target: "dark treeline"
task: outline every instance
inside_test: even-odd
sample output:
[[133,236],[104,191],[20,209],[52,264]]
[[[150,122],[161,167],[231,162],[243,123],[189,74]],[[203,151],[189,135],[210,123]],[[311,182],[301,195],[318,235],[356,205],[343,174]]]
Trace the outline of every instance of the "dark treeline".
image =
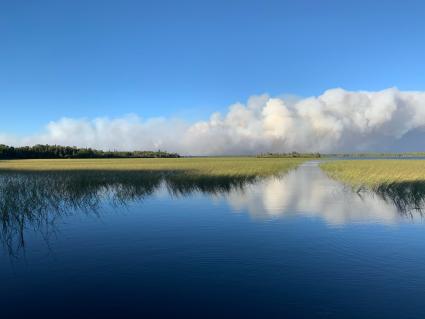
[[290,152],[288,153],[264,153],[257,155],[257,157],[266,158],[320,158],[322,154],[318,153],[304,153],[294,152]]
[[352,158],[350,157],[357,158],[377,158],[381,157],[398,158],[422,157],[425,157],[425,152],[403,152],[397,153],[375,152],[364,152],[362,153],[342,153],[326,154],[327,157],[331,157]]
[[384,157],[393,158],[404,158],[425,157],[425,152],[413,152],[391,153],[366,152],[364,153],[328,153],[322,154],[317,152],[305,153],[294,152],[282,153],[273,153],[262,153],[257,155],[257,157],[282,158],[319,158],[323,157],[327,158],[331,157],[344,158],[386,158]]
[[82,148],[54,145],[39,145],[19,147],[15,147],[4,145],[0,145],[0,159],[45,159],[68,158],[177,158],[181,155],[174,153],[170,153],[163,151],[105,151],[88,148]]

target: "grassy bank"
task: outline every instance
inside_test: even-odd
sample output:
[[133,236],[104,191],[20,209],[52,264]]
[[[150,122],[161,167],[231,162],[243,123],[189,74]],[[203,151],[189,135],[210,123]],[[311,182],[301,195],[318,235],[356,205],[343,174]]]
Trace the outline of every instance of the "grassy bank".
[[333,161],[322,163],[320,166],[329,176],[342,181],[355,187],[359,187],[363,186],[371,188],[378,188],[384,185],[414,183],[425,183],[425,160],[342,160],[340,161]]
[[79,171],[83,170],[122,171],[177,171],[195,175],[222,176],[265,176],[287,171],[294,168],[307,159],[296,158],[292,159],[272,158],[238,157],[208,157],[202,158],[134,159],[62,159],[40,160],[4,160],[0,161],[0,171],[63,171],[74,170]]

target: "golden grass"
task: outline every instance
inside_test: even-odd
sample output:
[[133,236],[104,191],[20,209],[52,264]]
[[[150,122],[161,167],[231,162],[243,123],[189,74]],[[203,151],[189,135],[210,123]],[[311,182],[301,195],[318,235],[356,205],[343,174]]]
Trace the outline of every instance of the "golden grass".
[[406,183],[425,182],[425,160],[343,160],[339,161],[333,161],[322,163],[320,166],[329,176],[356,187],[364,186],[372,188],[397,183]]
[[23,170],[28,171],[57,171],[80,170],[142,171],[182,171],[199,175],[222,176],[264,176],[276,174],[287,171],[297,166],[307,159],[260,158],[250,157],[208,157],[204,158],[166,158],[150,159],[146,158],[128,159],[54,159],[48,160],[44,159],[28,160],[0,160],[0,171],[19,171]]

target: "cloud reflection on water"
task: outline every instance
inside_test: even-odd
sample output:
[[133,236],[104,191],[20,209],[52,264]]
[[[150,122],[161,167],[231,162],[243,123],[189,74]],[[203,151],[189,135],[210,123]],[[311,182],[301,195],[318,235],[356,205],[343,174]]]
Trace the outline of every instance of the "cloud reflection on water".
[[349,187],[327,177],[320,169],[316,163],[312,162],[303,165],[296,170],[289,173],[281,178],[269,178],[261,181],[254,185],[248,185],[242,190],[233,190],[226,197],[232,208],[237,211],[247,211],[256,218],[277,218],[300,214],[304,216],[323,218],[329,225],[341,225],[349,223],[370,223],[393,224],[399,223],[404,217],[409,216],[411,220],[421,220],[421,207],[397,207],[394,203],[395,199],[384,192],[380,194],[364,190],[356,192]]
[[173,172],[114,172],[108,171],[52,172],[48,173],[36,172],[12,172],[0,174],[0,241],[11,254],[25,246],[25,233],[31,231],[44,234],[47,239],[49,233],[55,229],[57,221],[67,216],[81,213],[101,216],[104,208],[110,206],[117,208],[136,202],[152,196],[169,198],[170,200],[185,197],[190,201],[195,194],[201,194],[212,200],[225,199],[234,211],[246,212],[255,217],[266,219],[293,216],[302,216],[323,218],[328,225],[341,225],[358,222],[366,223],[396,224],[404,220],[421,221],[425,195],[425,187],[423,183],[413,185],[392,185],[388,188],[381,188],[376,192],[354,192],[349,188],[338,182],[327,177],[320,169],[316,163],[312,162],[304,165],[282,177],[274,177],[263,179],[252,176],[238,177],[189,175]]

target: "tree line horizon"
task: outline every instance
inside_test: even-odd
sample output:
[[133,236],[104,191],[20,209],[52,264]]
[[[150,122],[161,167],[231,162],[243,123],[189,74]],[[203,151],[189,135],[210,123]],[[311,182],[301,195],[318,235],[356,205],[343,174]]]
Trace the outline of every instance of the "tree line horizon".
[[78,148],[74,146],[46,145],[39,144],[32,146],[28,146],[16,147],[0,144],[0,159],[41,159],[82,158],[178,158],[181,156],[176,153],[171,153],[159,150],[157,151],[106,151],[89,148]]
[[[192,157],[194,156],[183,156],[177,153],[169,152],[160,150],[156,151],[137,150],[135,151],[106,151],[89,148],[79,148],[75,146],[67,146],[43,144],[38,144],[31,146],[25,146],[17,147],[0,144],[0,160],[5,159],[55,159],[102,158],[169,158]],[[293,151],[293,152],[280,153],[276,152],[261,153],[253,156],[260,158],[310,158],[333,157],[425,157],[425,152],[413,152],[391,153],[382,152],[346,153],[327,153],[311,152],[309,153]]]

